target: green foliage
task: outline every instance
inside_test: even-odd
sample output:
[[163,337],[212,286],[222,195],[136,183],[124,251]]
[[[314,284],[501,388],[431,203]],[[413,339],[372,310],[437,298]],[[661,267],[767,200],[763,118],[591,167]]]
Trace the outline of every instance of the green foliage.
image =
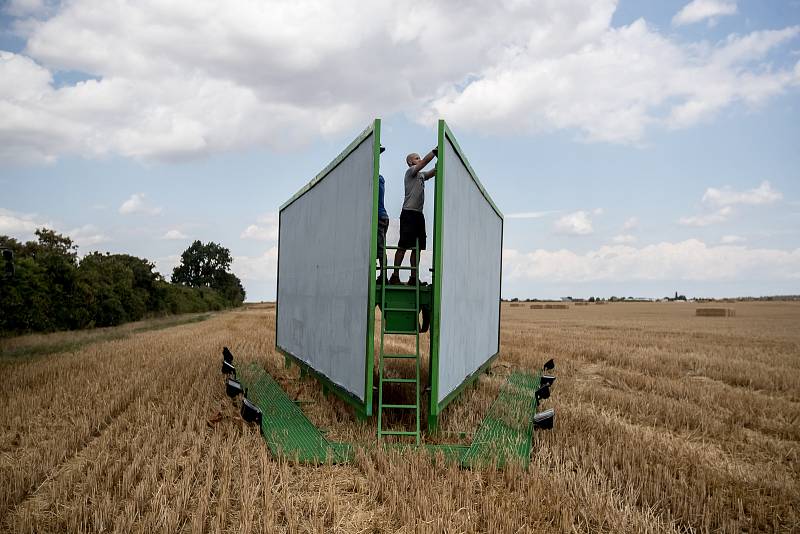
[[184,253],[182,265],[186,282],[179,284],[166,282],[148,260],[129,255],[94,252],[79,260],[76,245],[67,237],[48,229],[36,230],[37,240],[23,243],[7,236],[0,236],[0,248],[13,251],[14,273],[6,272],[4,264],[0,275],[0,335],[37,331],[47,331],[116,325],[129,321],[137,321],[149,316],[219,310],[244,302],[244,291],[238,278],[227,271],[232,260],[229,250],[214,243],[204,245],[198,241]]
[[225,301],[234,305],[239,305],[244,301],[245,291],[239,279],[229,270],[232,259],[229,249],[213,242],[205,244],[197,240],[182,253],[180,265],[174,268],[171,282],[197,288],[211,288],[220,293]]

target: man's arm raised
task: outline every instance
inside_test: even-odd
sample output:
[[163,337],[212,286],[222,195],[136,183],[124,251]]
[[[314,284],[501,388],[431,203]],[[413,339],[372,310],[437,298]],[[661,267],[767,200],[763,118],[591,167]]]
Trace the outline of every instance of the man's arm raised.
[[428,165],[436,155],[435,152],[436,148],[430,152],[423,158],[419,162],[419,163],[414,166],[414,170],[415,174],[418,173]]

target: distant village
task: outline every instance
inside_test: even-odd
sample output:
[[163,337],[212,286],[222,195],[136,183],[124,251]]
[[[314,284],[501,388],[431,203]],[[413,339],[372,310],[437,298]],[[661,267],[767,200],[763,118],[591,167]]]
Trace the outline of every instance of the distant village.
[[[695,297],[688,298],[684,295],[679,294],[676,290],[674,295],[661,298],[611,296],[607,298],[599,297],[580,298],[568,296],[557,299],[561,302],[586,302],[590,303],[599,302],[721,302],[725,303],[738,302],[767,301],[796,301],[800,300],[800,295],[782,295],[751,297],[719,298]],[[502,299],[503,302],[553,302],[555,299],[517,298]]]

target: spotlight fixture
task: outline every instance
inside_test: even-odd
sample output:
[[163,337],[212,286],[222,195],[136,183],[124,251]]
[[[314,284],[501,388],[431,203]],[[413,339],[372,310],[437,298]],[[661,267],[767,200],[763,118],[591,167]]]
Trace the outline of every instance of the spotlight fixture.
[[241,383],[237,380],[229,377],[226,381],[226,393],[229,397],[234,398],[238,395],[243,393],[243,389]]
[[543,366],[543,371],[547,371],[552,370],[555,368],[555,364],[553,359],[549,359]]
[[222,373],[225,374],[236,374],[236,368],[230,363],[226,361],[223,361],[222,366]]
[[225,362],[232,363],[233,361],[233,355],[230,351],[228,347],[223,347],[223,352],[222,350],[223,357]]
[[535,414],[533,420],[533,425],[535,429],[540,430],[549,430],[553,428],[554,421],[555,415],[553,408]]
[[262,419],[262,412],[260,408],[250,401],[244,396],[241,411],[241,415],[244,420],[248,422],[255,422],[261,425]]
[[555,376],[547,375],[542,375],[540,378],[540,386],[546,386],[548,387],[552,385],[556,378]]
[[543,386],[536,390],[535,395],[537,401],[548,399],[550,396],[550,390],[549,386]]

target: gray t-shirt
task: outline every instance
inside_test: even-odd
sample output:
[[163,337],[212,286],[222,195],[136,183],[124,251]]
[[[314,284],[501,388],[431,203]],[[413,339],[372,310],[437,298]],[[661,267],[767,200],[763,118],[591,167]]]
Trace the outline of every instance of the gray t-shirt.
[[409,167],[405,174],[404,184],[405,186],[405,196],[402,209],[422,212],[424,203],[424,193],[425,181],[421,171],[414,173],[414,167]]

